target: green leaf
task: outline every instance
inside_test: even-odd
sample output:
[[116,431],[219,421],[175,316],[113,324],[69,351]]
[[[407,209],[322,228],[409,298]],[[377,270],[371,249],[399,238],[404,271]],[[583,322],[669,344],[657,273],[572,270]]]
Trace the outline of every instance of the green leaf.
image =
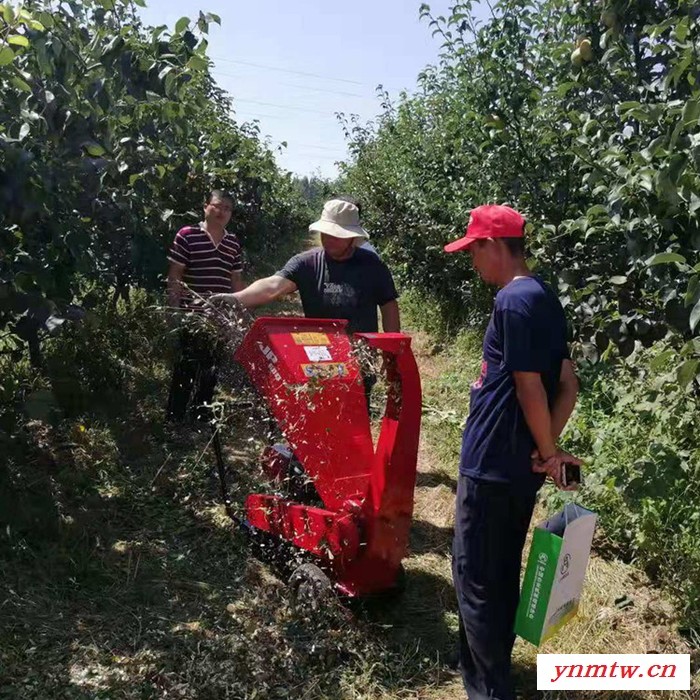
[[649,365],[652,370],[656,371],[662,368],[666,363],[669,360],[677,354],[674,350],[667,350],[660,353],[650,361]]
[[685,125],[690,126],[692,125],[700,119],[700,99],[690,100],[685,104],[682,115],[682,121]]
[[47,29],[45,27],[40,21],[36,20],[32,20],[30,23],[30,27],[36,31],[43,32]]
[[698,369],[700,368],[700,360],[686,360],[677,368],[677,379],[679,384],[682,388],[686,388],[694,379],[698,373]]
[[633,109],[628,112],[626,116],[631,117],[641,122],[646,122],[651,121],[652,117],[649,113],[640,108],[636,109]]
[[640,170],[638,174],[640,187],[644,189],[648,192],[652,192],[654,187],[654,180],[653,182],[655,171],[651,168],[645,168]]
[[24,47],[28,47],[29,43],[28,39],[23,35],[15,34],[17,35],[11,35],[7,40],[8,43],[14,45]]
[[700,322],[700,299],[695,305],[692,310],[690,316],[690,325],[691,331],[695,331],[698,326]]
[[610,278],[610,282],[613,284],[618,285],[622,285],[626,283],[627,281],[627,277],[623,275],[618,275]]
[[676,36],[679,42],[684,42],[688,36],[689,30],[689,17],[684,17],[677,25],[675,31]]
[[686,306],[690,306],[700,299],[700,277],[696,274],[689,278],[686,292],[684,296],[684,302]]
[[147,6],[145,0],[133,0],[136,5],[140,7],[144,8]]
[[99,144],[95,142],[85,142],[84,146],[88,154],[94,157],[99,157],[105,154],[105,148]]
[[164,83],[165,94],[168,96],[172,96],[174,88],[176,87],[176,77],[174,72],[169,72],[166,77]]
[[680,353],[682,356],[695,355],[700,355],[700,336],[687,342],[681,349]]
[[175,26],[175,33],[179,34],[183,33],[189,27],[190,21],[190,17],[182,16],[177,22]]
[[208,63],[205,59],[200,56],[195,54],[191,56],[189,60],[187,65],[188,67],[197,71],[204,70],[208,67]]
[[653,256],[646,261],[647,266],[651,266],[660,264],[673,263],[686,264],[686,258],[679,254],[670,252],[666,252],[664,253],[660,253]]
[[668,168],[668,176],[672,183],[677,183],[687,163],[687,155],[680,153],[682,154],[675,154],[672,158]]
[[570,82],[565,82],[559,85],[556,90],[557,96],[561,98],[565,97],[568,92],[574,87],[578,86],[578,82],[572,81]]
[[660,194],[670,203],[675,206],[678,200],[678,190],[670,176],[668,167],[667,169],[660,171],[657,178],[657,186]]
[[24,140],[29,133],[30,131],[30,127],[29,123],[24,122],[20,128],[19,133],[19,141]]
[[625,102],[619,103],[618,112],[621,116],[622,115],[634,109],[638,109],[642,106],[639,102],[635,101],[629,101]]
[[15,55],[13,50],[7,46],[0,48],[0,66],[4,66],[10,64],[13,60]]
[[14,11],[12,7],[9,3],[3,3],[1,7],[4,20],[7,24],[11,24],[15,21],[15,16]]
[[603,205],[598,204],[591,207],[587,210],[586,215],[588,218],[592,218],[604,215],[607,215],[607,208]]
[[41,23],[44,27],[51,28],[55,27],[55,22],[53,18],[53,15],[48,12],[38,12],[37,15]]
[[10,80],[11,84],[18,89],[24,92],[31,92],[32,90],[29,84],[17,76],[13,76]]

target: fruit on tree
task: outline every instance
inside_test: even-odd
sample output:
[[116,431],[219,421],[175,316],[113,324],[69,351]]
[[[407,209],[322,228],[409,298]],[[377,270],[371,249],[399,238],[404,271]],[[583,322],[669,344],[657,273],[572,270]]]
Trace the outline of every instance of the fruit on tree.
[[591,41],[585,37],[580,43],[578,49],[584,61],[591,61],[593,56]]

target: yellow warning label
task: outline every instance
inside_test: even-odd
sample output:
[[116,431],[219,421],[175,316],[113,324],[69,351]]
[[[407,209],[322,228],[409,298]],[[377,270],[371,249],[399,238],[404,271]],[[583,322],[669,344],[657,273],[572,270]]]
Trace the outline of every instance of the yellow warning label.
[[343,377],[348,375],[348,371],[345,363],[315,363],[311,364],[302,364],[301,367],[306,377],[313,378],[336,378]]
[[330,345],[330,341],[327,335],[323,333],[311,332],[303,332],[299,333],[291,333],[293,339],[297,345]]

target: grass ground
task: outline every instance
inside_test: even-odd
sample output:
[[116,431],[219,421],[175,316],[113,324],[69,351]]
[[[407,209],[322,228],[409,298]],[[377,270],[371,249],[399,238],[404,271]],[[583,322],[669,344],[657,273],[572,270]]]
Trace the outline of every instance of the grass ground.
[[[131,367],[127,392],[109,406],[54,425],[34,421],[23,429],[23,450],[7,461],[0,481],[8,506],[0,538],[0,698],[38,699],[252,698],[455,699],[464,697],[459,679],[444,663],[455,644],[457,621],[449,558],[459,434],[470,382],[479,368],[479,349],[472,336],[462,335],[448,349],[435,353],[429,337],[416,333],[415,350],[422,373],[425,405],[406,591],[397,603],[352,614],[338,605],[312,616],[295,612],[288,603],[286,586],[264,565],[255,560],[220,505],[208,432],[171,433],[161,423],[168,376],[166,356],[158,347]],[[591,562],[580,616],[541,652],[683,652],[689,649],[676,631],[676,619],[669,601],[631,566],[596,555]],[[223,436],[235,499],[239,501],[257,479],[256,459],[267,437],[262,414],[227,403],[229,416]],[[534,688],[536,649],[519,640],[514,660],[524,699],[541,697]],[[692,693],[566,693],[546,695],[552,700],[584,698],[650,700],[700,698],[697,683]],[[625,594],[634,604],[621,610],[613,601]]]
[[[699,653],[677,633],[678,621],[668,597],[651,585],[644,575],[634,568],[618,560],[606,558],[594,552],[589,567],[579,616],[539,650],[523,640],[517,639],[514,657],[515,671],[524,699],[543,697],[553,700],[637,698],[647,700],[666,698],[681,700],[700,697]],[[450,587],[451,574],[449,553],[455,489],[455,468],[459,454],[459,439],[469,385],[479,374],[480,354],[477,340],[468,334],[462,335],[448,348],[434,355],[431,338],[419,333],[414,343],[422,373],[425,405],[411,553],[406,567],[416,583],[407,590],[407,599],[401,610],[407,636],[412,632],[424,641],[424,645],[443,653],[453,645],[457,626],[456,603]],[[691,653],[696,674],[691,692],[569,692],[541,694],[536,691],[536,654],[546,653]],[[428,692],[415,696],[441,700],[464,697],[459,679],[454,678],[438,684]],[[622,609],[614,603],[624,595],[629,602]],[[545,512],[540,505],[534,520],[544,519]],[[580,500],[585,504],[585,491]]]

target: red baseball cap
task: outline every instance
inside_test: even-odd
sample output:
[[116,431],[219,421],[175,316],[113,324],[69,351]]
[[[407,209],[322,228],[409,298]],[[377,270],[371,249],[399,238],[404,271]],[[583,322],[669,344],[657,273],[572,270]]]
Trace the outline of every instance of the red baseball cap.
[[509,206],[492,204],[479,206],[471,211],[469,221],[463,237],[444,246],[444,250],[449,253],[464,250],[476,240],[490,238],[523,238],[525,219],[516,211]]

